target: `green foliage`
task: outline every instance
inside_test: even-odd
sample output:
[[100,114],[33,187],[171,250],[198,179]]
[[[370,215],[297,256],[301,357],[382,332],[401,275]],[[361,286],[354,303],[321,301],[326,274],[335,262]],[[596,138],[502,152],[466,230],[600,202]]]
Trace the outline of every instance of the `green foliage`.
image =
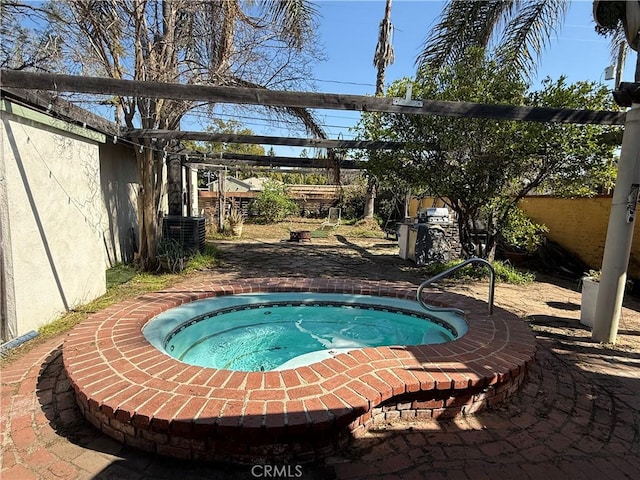
[[346,219],[355,219],[361,217],[364,209],[366,194],[366,185],[362,184],[358,184],[350,188],[342,190],[337,206],[342,209],[342,217]]
[[494,261],[492,264],[494,268],[497,281],[505,283],[521,285],[532,283],[535,279],[535,276],[532,272],[519,270],[513,266],[508,262],[498,261]]
[[436,24],[432,26],[431,31],[418,58],[419,66],[427,63],[436,68],[463,60],[467,50],[476,46],[489,46],[497,57],[510,64],[512,69],[524,78],[534,78],[539,59],[565,17],[570,2],[563,0],[545,0],[516,2],[506,1],[487,2],[465,1],[446,2]]
[[[326,174],[305,174],[302,183],[308,185],[328,185],[328,178]],[[287,183],[292,183],[291,181]]]
[[136,275],[136,271],[134,267],[130,264],[119,264],[112,267],[106,271],[106,286],[107,290],[119,285],[125,283],[130,280]]
[[[535,275],[530,272],[518,270],[507,262],[495,261],[491,263],[494,268],[497,282],[520,285],[529,284],[535,280]],[[466,266],[455,272],[448,278],[456,280],[471,281],[484,280],[489,278],[488,268],[473,264]],[[427,266],[422,269],[426,277],[434,276],[447,270],[461,263],[464,260],[455,260],[445,263],[433,263]]]
[[182,243],[175,239],[164,237],[160,239],[157,250],[157,257],[160,263],[160,268],[164,271],[171,273],[176,273],[181,272],[184,268],[188,253],[185,249]]
[[199,271],[211,269],[216,265],[217,259],[219,256],[219,250],[212,245],[207,244],[203,252],[198,252],[189,259],[184,270],[185,273],[189,273],[195,271]]
[[38,331],[40,340],[44,340],[68,330],[83,320],[90,314],[127,299],[149,292],[160,290],[169,286],[181,277],[174,275],[164,274],[160,275],[137,272],[132,265],[118,265],[106,271],[107,281],[107,290],[104,295],[86,304],[77,306],[54,321],[42,326]]
[[187,251],[181,243],[174,239],[162,238],[158,246],[158,258],[160,262],[160,269],[165,272],[172,273],[188,272],[210,268],[214,265],[219,254],[218,250],[213,245],[205,245],[204,252],[196,251]]
[[251,203],[250,208],[252,212],[256,215],[258,221],[264,223],[276,223],[291,215],[298,213],[299,209],[296,203],[287,196],[286,188],[281,184],[274,182],[266,182],[263,189],[258,195],[256,199]]
[[369,229],[365,228],[361,228],[355,227],[348,232],[347,236],[350,238],[381,238],[382,236],[380,231],[376,231]]
[[263,177],[268,179],[286,184],[290,184],[321,185],[328,185],[328,179],[326,174],[276,171],[265,171],[261,169],[242,169],[237,172],[236,176],[240,179],[246,179],[252,177]]
[[548,228],[544,225],[536,223],[527,217],[522,210],[516,207],[511,209],[508,214],[501,232],[502,237],[506,245],[511,248],[533,254],[544,241]]
[[[383,114],[363,114],[360,139],[401,141],[408,144],[401,152],[373,152],[369,156],[366,170],[381,181],[447,199],[449,205],[457,214],[463,249],[469,254],[473,253],[474,235],[469,225],[481,220],[488,229],[487,252],[491,252],[506,215],[523,196],[534,189],[569,192],[594,193],[611,185],[613,169],[613,153],[619,127],[511,121],[479,118]],[[507,66],[487,57],[482,49],[469,49],[460,63],[435,71],[425,67],[420,70],[416,79],[405,79],[392,83],[386,95],[402,98],[411,83],[414,97],[436,100],[600,110],[616,109],[606,88],[585,82],[567,85],[564,78],[554,81],[546,79],[540,92],[529,92],[520,77]]]
[[[536,123],[532,123],[521,129],[521,141],[533,143],[523,152],[529,156],[522,161],[522,178],[525,174],[541,176],[538,187],[541,191],[563,196],[590,196],[608,191],[614,185],[617,168],[614,161],[614,150],[621,145],[622,128],[616,126]],[[607,88],[594,82],[578,82],[568,85],[564,76],[555,81],[547,77],[542,83],[542,89],[529,94],[526,101],[527,105],[542,107],[557,107],[596,110],[613,110],[617,109]]]
[[[266,154],[263,145],[205,141],[184,140],[183,143],[189,149],[203,153],[211,154],[226,153],[233,153],[259,155],[262,156]],[[216,118],[212,120],[212,124],[206,128],[206,132],[233,135],[255,135],[252,129],[243,126],[241,122],[232,119],[226,120]]]

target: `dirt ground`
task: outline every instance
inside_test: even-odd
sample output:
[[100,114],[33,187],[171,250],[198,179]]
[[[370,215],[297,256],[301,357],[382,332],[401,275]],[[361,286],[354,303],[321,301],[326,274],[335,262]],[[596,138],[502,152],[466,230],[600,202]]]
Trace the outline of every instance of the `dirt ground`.
[[332,227],[322,227],[323,219],[296,217],[291,217],[280,223],[276,224],[269,224],[265,225],[247,222],[243,227],[242,239],[248,240],[253,239],[268,239],[272,240],[285,239],[289,239],[289,235],[291,231],[302,231],[307,230],[312,232],[312,236],[322,238],[331,238],[337,235],[343,235],[347,237],[384,238],[385,233],[374,220],[368,221],[351,222],[343,221],[336,228]]

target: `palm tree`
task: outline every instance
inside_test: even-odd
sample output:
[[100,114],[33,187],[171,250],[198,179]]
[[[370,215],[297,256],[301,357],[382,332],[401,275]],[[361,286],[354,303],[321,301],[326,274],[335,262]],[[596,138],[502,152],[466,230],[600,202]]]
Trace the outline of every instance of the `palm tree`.
[[[551,36],[565,19],[568,10],[569,2],[562,0],[486,0],[484,1],[456,1],[448,2],[441,13],[439,21],[426,40],[416,62],[419,68],[428,65],[434,68],[455,64],[469,47],[481,47],[493,49],[498,59],[509,64],[526,79],[530,78],[535,71],[539,59]],[[603,33],[612,36],[614,59],[618,60],[621,44],[626,46],[626,42],[620,42],[620,35],[624,36],[623,24],[617,17],[613,24]],[[636,64],[636,82],[640,74],[640,63]],[[600,2],[610,4],[627,4],[622,2]]]
[[[393,26],[391,22],[391,12],[392,0],[386,0],[385,11],[385,15],[379,26],[379,35],[374,56],[373,63],[377,70],[376,85],[375,96],[382,96],[384,92],[384,84],[386,68],[395,61],[392,43]],[[373,218],[375,198],[377,194],[377,182],[375,177],[370,174],[367,184],[367,190],[365,198],[364,215],[365,219]]]
[[375,95],[380,97],[383,93],[386,67],[394,62],[394,52],[392,42],[393,27],[391,23],[391,10],[392,0],[386,0],[385,15],[379,26],[379,35],[373,62],[377,69],[376,90]]

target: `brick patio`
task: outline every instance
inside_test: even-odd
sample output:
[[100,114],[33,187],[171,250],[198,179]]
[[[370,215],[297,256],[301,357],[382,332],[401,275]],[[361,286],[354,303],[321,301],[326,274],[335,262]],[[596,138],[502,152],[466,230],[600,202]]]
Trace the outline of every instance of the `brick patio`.
[[[377,423],[362,436],[322,461],[301,465],[302,478],[314,480],[408,480],[421,479],[438,480],[507,478],[580,480],[591,479],[634,480],[640,477],[640,305],[633,297],[625,300],[616,347],[592,343],[589,330],[578,323],[580,296],[575,283],[542,277],[534,285],[496,285],[496,304],[533,328],[538,348],[523,388],[507,401],[471,416]],[[62,364],[63,335],[43,342],[36,339],[34,347],[2,367],[0,396],[1,480],[59,479],[198,480],[248,480],[256,478],[250,465],[171,459],[130,447],[100,432],[85,420],[75,402],[75,395]],[[305,244],[256,239],[239,242],[215,242],[221,253],[221,262],[214,271],[201,273],[198,278],[231,281],[257,277],[288,278],[309,277],[369,280],[417,285],[426,277],[411,263],[398,258],[396,244],[379,240],[334,238]],[[487,295],[487,284],[450,284],[445,290],[484,303]]]
[[198,299],[229,294],[281,291],[361,294],[415,299],[415,286],[410,284],[332,279],[255,279],[240,281],[188,283],[177,289],[147,295],[109,308],[90,317],[70,333],[63,348],[64,363],[81,411],[96,428],[126,445],[172,457],[203,460],[230,460],[246,463],[319,460],[353,438],[359,438],[373,425],[395,419],[436,418],[469,415],[513,395],[522,384],[535,352],[535,341],[529,327],[514,315],[501,309],[488,317],[486,303],[458,295],[432,290],[427,297],[440,304],[465,309],[469,330],[463,337],[447,344],[359,349],[296,369],[268,372],[237,372],[189,366],[154,349],[140,332],[147,321],[164,310]]

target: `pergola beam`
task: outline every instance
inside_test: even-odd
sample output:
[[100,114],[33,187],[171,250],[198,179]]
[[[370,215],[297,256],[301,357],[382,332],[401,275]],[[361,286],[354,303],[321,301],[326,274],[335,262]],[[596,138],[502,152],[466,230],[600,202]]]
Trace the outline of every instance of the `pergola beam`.
[[300,147],[326,148],[339,149],[400,150],[406,145],[402,142],[368,141],[333,139],[305,138],[270,136],[227,134],[207,132],[140,129],[131,129],[124,134],[129,138],[151,138],[173,140],[189,140],[228,143],[282,145]]
[[126,96],[235,104],[248,104],[268,106],[360,111],[481,118],[559,123],[624,125],[625,113],[608,111],[595,111],[558,108],[477,104],[479,103],[428,100],[408,101],[403,99],[309,92],[276,91],[256,88],[211,86],[138,81],[107,78],[27,72],[1,69],[0,74],[4,86],[24,89]]
[[[250,166],[277,167],[296,167],[322,169],[328,169],[333,167],[331,160],[324,158],[311,158],[279,156],[267,156],[232,153],[224,153],[212,155],[198,154],[200,153],[193,154],[189,153],[182,162],[186,164],[209,164],[225,166],[239,166],[243,165]],[[338,164],[341,169],[362,169],[364,166],[352,160],[340,160]]]

